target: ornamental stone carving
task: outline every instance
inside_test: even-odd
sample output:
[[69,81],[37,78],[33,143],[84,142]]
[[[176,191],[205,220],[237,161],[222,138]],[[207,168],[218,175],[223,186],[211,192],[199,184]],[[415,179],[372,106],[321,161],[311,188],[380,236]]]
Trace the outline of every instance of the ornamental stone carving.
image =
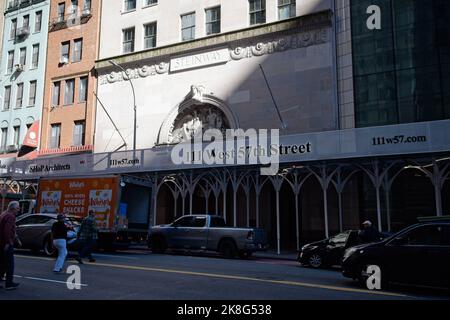
[[325,43],[329,42],[329,34],[328,30],[324,28],[324,29],[309,31],[298,34],[287,36],[274,41],[270,41],[265,43],[261,42],[247,47],[237,47],[230,51],[230,55],[233,60],[240,60],[245,58],[249,58],[253,56],[262,56],[266,54],[271,54],[275,52],[280,52],[291,49],[302,48]]
[[202,133],[210,129],[217,129],[224,133],[226,129],[230,128],[225,114],[219,109],[211,105],[193,105],[193,106],[184,110],[178,114],[169,131],[168,139],[168,143],[173,144],[189,141],[194,138],[195,135]]
[[156,65],[145,65],[141,67],[132,69],[132,68],[127,69],[126,72],[112,72],[104,76],[100,77],[100,84],[105,84],[112,83],[129,80],[130,79],[145,78],[149,76],[153,76],[159,74],[163,74],[168,73],[169,69],[169,64],[165,62],[162,62]]
[[[301,33],[284,36],[273,41],[261,42],[245,47],[238,47],[230,49],[229,53],[231,60],[241,60],[245,58],[257,57],[278,52],[317,45],[329,42],[330,40],[330,28],[322,28],[322,29],[307,31]],[[145,78],[151,76],[160,75],[169,73],[170,67],[170,63],[166,62],[162,62],[154,65],[145,65],[141,67],[127,69],[126,72],[113,72],[106,75],[100,76],[100,84],[109,84],[130,79]],[[225,48],[225,54],[228,54]],[[212,51],[217,53],[220,51]]]

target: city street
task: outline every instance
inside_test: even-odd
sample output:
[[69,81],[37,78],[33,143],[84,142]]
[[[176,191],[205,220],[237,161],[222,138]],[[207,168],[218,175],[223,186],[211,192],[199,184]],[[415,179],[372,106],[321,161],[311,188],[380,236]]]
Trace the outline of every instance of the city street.
[[[296,261],[261,258],[252,258],[248,260],[228,260],[213,256],[178,254],[157,255],[146,251],[132,251],[109,254],[95,254],[97,262],[81,264],[81,290],[68,290],[66,282],[69,275],[51,273],[54,260],[40,255],[32,255],[26,251],[18,251],[16,255],[16,281],[21,283],[19,290],[7,291],[0,289],[0,299],[104,299],[108,300],[123,299],[182,299],[207,300],[212,299],[249,300],[272,299],[276,300],[299,299],[348,299],[352,300],[363,299],[377,300],[416,299],[448,299],[449,295],[436,291],[398,288],[388,292],[380,292],[363,290],[350,280],[343,278],[338,270],[318,270],[302,267]],[[66,267],[72,264],[79,266],[74,260],[70,259]]]

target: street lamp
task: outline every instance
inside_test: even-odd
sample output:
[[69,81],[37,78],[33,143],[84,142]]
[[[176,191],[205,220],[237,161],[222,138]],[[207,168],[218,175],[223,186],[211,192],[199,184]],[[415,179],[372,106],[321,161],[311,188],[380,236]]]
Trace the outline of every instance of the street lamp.
[[[134,102],[134,122],[133,141],[133,161],[135,157],[136,147],[136,139],[137,119],[137,111],[136,100],[135,91],[133,83],[130,76],[127,80],[130,83],[132,90]],[[107,61],[114,66],[118,68],[126,74],[128,73],[126,71],[123,67],[113,60],[111,60]]]

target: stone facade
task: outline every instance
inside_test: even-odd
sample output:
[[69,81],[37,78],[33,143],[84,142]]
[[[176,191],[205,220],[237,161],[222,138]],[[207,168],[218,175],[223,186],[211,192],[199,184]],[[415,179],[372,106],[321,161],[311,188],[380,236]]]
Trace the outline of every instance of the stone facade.
[[[283,128],[277,113],[277,106],[287,127],[280,132],[285,135],[336,129],[336,104],[334,100],[334,71],[332,51],[332,38],[331,11],[325,11],[313,15],[292,19],[287,22],[276,22],[190,42],[188,50],[185,43],[181,43],[115,58],[116,62],[123,63],[125,72],[113,67],[106,59],[96,62],[99,80],[98,96],[109,115],[99,108],[97,115],[96,152],[112,151],[121,146],[123,142],[113,123],[118,127],[128,146],[132,146],[133,126],[132,98],[129,81],[133,82],[136,93],[138,119],[137,124],[137,148],[148,148],[171,142],[170,134],[176,118],[186,106],[210,104],[226,115],[225,121],[233,128],[278,129]],[[189,96],[192,86],[199,87],[204,91],[204,101],[193,101]]]

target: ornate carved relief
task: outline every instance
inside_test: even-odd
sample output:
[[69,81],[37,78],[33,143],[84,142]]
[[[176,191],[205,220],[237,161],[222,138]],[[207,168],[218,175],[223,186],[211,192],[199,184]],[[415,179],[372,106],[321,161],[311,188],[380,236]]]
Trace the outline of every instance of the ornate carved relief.
[[141,67],[132,69],[130,68],[125,71],[127,72],[113,72],[104,76],[100,76],[100,84],[105,84],[112,83],[129,80],[130,79],[144,78],[150,76],[155,76],[155,75],[168,73],[169,69],[169,63],[163,62],[156,65],[145,65]]
[[174,144],[189,140],[202,130],[202,134],[205,130],[212,129],[218,129],[225,135],[227,129],[234,128],[238,128],[239,124],[237,118],[224,102],[216,97],[202,85],[192,85],[189,92],[180,104],[173,108],[169,113],[161,126],[158,138],[158,145],[165,144]]
[[210,105],[192,105],[191,107],[184,110],[178,114],[169,131],[168,138],[168,143],[173,144],[191,140],[194,136],[202,131],[202,134],[205,130],[212,129],[217,129],[221,131],[225,134],[226,129],[230,128],[227,118],[221,110],[214,106]]
[[230,55],[233,60],[240,60],[245,58],[249,58],[253,56],[262,56],[266,54],[271,54],[275,52],[281,52],[286,50],[307,47],[328,42],[329,34],[327,29],[320,29],[322,30],[317,30],[305,32],[299,34],[287,36],[274,41],[267,42],[265,43],[261,42],[251,46],[245,47],[237,47],[230,51]]

